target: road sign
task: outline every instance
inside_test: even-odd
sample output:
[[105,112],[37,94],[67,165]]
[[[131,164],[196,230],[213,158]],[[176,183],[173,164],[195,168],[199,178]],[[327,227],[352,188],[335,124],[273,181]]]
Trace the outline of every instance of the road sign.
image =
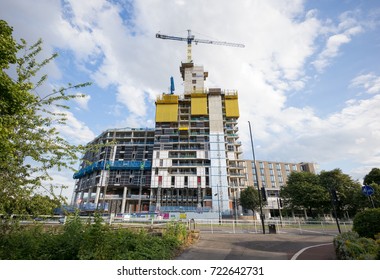
[[365,185],[363,186],[362,187],[362,193],[366,196],[370,196],[374,194],[374,189],[370,186]]

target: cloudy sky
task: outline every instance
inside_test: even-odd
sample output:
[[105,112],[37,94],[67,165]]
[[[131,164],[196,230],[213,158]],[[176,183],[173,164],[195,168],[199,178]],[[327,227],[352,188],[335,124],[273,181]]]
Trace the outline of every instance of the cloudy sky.
[[[93,0],[89,1],[69,0],[0,0],[0,18],[6,20],[14,29],[14,38],[23,38],[32,43],[42,37],[45,56],[57,51],[59,57],[45,69],[50,78],[48,86],[55,87],[68,83],[93,82],[92,86],[80,90],[88,97],[72,102],[68,117],[68,126],[58,128],[66,138],[75,144],[85,144],[106,129],[126,127],[154,127],[154,102],[157,95],[168,91],[171,75],[175,79],[176,93],[180,94],[183,89],[179,68],[181,62],[186,60],[186,42],[156,39],[155,33],[186,37],[189,28],[196,38],[246,44],[244,49],[203,44],[193,45],[193,59],[196,64],[204,66],[210,74],[205,86],[239,90],[240,121],[240,134],[246,159],[252,159],[250,144],[248,121],[252,124],[257,159],[272,161],[315,162],[321,171],[339,168],[359,181],[374,167],[380,166],[380,2],[368,0],[243,0],[239,1],[217,0],[128,0]],[[71,172],[63,172],[54,176],[59,182],[72,186],[65,194],[70,198],[74,184]]]

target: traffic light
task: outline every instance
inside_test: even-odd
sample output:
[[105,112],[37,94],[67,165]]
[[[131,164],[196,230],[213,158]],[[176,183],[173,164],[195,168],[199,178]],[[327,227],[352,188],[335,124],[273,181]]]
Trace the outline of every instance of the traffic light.
[[339,200],[337,192],[334,188],[332,191],[331,189],[332,198],[334,203],[337,203]]

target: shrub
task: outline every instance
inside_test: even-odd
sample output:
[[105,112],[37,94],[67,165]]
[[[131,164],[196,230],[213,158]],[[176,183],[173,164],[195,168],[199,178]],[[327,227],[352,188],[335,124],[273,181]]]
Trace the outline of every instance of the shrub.
[[368,238],[360,237],[357,232],[347,232],[339,235],[334,238],[334,245],[336,253],[338,259],[345,260],[362,260],[375,259],[378,253],[379,249],[379,245],[372,239]]
[[181,224],[168,225],[166,233],[161,236],[154,235],[144,230],[136,232],[129,229],[117,228],[115,229],[104,223],[102,219],[99,215],[95,215],[95,222],[86,224],[81,221],[79,216],[69,217],[67,222],[63,228],[59,231],[47,231],[42,225],[22,226],[16,226],[9,227],[5,230],[0,230],[0,259],[25,260],[126,260],[161,260],[173,258],[178,250],[186,241],[187,231],[185,226]]
[[380,233],[380,208],[375,208],[377,209],[368,209],[359,213],[354,217],[353,224],[353,231],[357,232],[361,237],[365,237],[374,239],[375,235],[379,233]]

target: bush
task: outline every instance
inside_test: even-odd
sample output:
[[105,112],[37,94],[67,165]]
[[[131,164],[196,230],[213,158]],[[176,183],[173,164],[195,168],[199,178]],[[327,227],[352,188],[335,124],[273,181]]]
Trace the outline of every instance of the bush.
[[100,216],[96,215],[94,224],[86,224],[82,222],[78,216],[70,217],[64,227],[59,231],[46,230],[42,225],[20,226],[7,227],[5,231],[0,224],[0,259],[23,260],[161,260],[173,258],[186,240],[187,234],[186,228],[181,224],[168,225],[166,232],[159,236],[148,233],[145,229],[135,232],[128,229],[119,228],[115,229],[104,223]]
[[368,209],[364,211],[359,213],[354,217],[353,224],[353,231],[357,232],[361,237],[365,237],[374,239],[376,234],[380,233],[380,208],[375,208],[377,209]]
[[347,232],[339,235],[334,238],[334,245],[336,253],[338,259],[343,260],[365,260],[376,259],[379,252],[379,244],[377,244],[375,240],[368,238],[360,237],[357,232]]

